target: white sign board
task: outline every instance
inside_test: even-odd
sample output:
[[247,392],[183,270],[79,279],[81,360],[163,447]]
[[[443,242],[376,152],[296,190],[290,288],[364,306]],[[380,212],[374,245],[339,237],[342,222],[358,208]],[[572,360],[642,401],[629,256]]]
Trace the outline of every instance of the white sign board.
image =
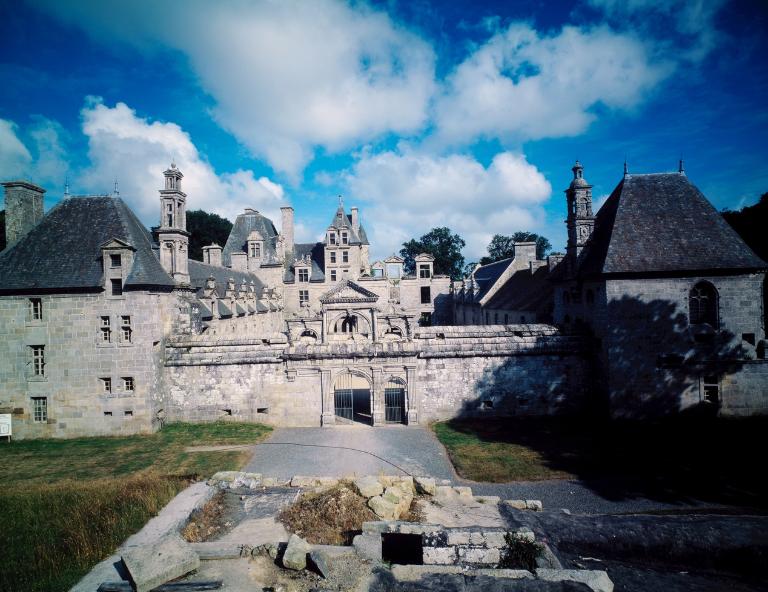
[[0,414],[0,437],[11,437],[12,433],[12,414]]

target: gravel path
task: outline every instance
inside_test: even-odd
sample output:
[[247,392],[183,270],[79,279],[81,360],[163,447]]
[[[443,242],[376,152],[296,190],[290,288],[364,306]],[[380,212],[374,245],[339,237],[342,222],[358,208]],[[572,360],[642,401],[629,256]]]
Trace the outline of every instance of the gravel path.
[[549,509],[566,508],[575,513],[587,514],[641,512],[653,510],[686,509],[714,506],[692,499],[681,500],[673,496],[659,495],[649,498],[639,494],[626,494],[632,489],[614,487],[609,481],[590,483],[560,480],[499,484],[470,482],[457,476],[445,450],[430,430],[416,426],[391,426],[380,428],[364,426],[338,426],[333,428],[277,428],[264,443],[256,445],[254,454],[245,470],[280,478],[289,478],[295,475],[330,476],[337,477],[350,475],[383,474],[401,474],[424,475],[450,480],[457,485],[469,485],[478,495],[497,495],[504,499],[538,499]]

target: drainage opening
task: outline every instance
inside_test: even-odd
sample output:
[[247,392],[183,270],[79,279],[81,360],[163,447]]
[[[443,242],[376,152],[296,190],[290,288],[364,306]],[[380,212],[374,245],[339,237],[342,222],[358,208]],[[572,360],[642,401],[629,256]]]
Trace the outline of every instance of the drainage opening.
[[382,533],[382,559],[386,562],[394,564],[413,565],[423,565],[422,538],[420,534]]

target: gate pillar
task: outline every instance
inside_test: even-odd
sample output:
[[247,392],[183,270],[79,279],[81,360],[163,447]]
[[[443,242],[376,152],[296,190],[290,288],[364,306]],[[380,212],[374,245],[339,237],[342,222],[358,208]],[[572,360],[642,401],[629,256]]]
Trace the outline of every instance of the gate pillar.
[[418,409],[416,391],[416,366],[406,366],[406,391],[407,399],[406,403],[407,407],[407,424],[418,424]]
[[322,407],[321,426],[325,427],[335,425],[335,414],[333,385],[331,379],[331,374],[330,370],[320,370],[320,380]]
[[379,368],[371,368],[372,380],[372,402],[371,409],[373,426],[385,425],[384,398],[384,384],[382,370]]

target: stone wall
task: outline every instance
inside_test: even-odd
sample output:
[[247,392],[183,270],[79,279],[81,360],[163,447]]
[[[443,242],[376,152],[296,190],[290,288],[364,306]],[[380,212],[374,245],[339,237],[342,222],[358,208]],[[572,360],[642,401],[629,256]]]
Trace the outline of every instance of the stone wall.
[[[86,435],[109,435],[148,432],[155,427],[164,334],[171,330],[172,313],[178,310],[176,294],[139,292],[125,292],[122,297],[109,297],[103,294],[61,295],[34,295],[42,301],[43,320],[31,320],[28,296],[0,297],[0,412],[13,413],[14,438],[71,437]],[[44,345],[44,376],[33,376],[30,348],[34,345]],[[34,422],[32,397],[47,398],[47,422]],[[121,337],[122,315],[131,316],[131,339],[129,343]],[[101,337],[102,317],[110,318],[111,342],[104,342]],[[133,379],[133,390],[126,390],[123,378]],[[103,378],[111,379],[111,392],[106,392]]]

